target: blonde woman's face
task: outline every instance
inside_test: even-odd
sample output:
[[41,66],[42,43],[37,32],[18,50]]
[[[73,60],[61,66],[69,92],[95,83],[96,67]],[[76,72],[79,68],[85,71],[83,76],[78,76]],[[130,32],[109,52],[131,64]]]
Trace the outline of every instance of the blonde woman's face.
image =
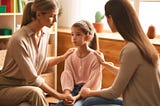
[[57,16],[58,12],[56,11],[48,11],[50,12],[41,13],[39,17],[39,23],[43,26],[49,27],[50,28],[57,20]]

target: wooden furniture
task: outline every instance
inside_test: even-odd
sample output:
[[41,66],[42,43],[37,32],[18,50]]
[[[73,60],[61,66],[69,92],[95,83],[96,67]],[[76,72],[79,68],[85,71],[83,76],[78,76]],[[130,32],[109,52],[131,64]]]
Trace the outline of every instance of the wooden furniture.
[[[97,34],[99,38],[99,42],[100,50],[104,54],[106,61],[110,61],[114,63],[117,66],[119,66],[119,57],[121,50],[125,44],[125,43],[121,36],[117,33],[108,33],[104,32],[106,33],[99,33]],[[70,29],[66,28],[58,28],[58,55],[60,55],[64,53],[67,50],[73,46],[71,42],[71,38]],[[106,70],[108,69],[103,69],[103,75],[102,84],[102,88],[109,87],[113,82],[115,78],[115,76],[110,72]],[[60,63],[59,65],[58,63],[57,80],[58,81],[57,83],[58,91],[62,92],[61,88],[60,79],[61,71],[62,73],[64,67],[64,63]],[[150,39],[151,43],[152,42],[159,52],[160,52],[160,40],[158,37],[154,39]]]
[[56,104],[57,104],[59,100],[53,97],[46,97],[46,100],[49,104],[49,106],[56,106]]
[[[70,30],[66,29],[59,29],[58,27],[58,31],[57,44],[57,55],[61,55],[65,53],[69,48],[73,47],[72,43],[71,42],[71,37]],[[60,78],[62,72],[64,67],[64,62],[62,62],[58,64],[57,69],[58,70],[57,73],[57,90],[60,92],[62,92]]]

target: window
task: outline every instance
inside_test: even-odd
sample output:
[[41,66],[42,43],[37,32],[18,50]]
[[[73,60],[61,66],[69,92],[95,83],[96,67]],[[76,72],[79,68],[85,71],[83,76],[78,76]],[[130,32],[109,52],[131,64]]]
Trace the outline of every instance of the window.
[[[159,14],[160,6],[160,0],[131,0],[131,2],[139,16],[140,22],[145,32],[146,33],[148,29],[148,28],[150,25],[154,25],[156,28],[156,34],[159,35],[160,35],[160,12]],[[108,26],[107,25],[106,30],[110,30]]]
[[154,1],[150,2],[152,1],[149,1],[145,2],[140,2],[139,7],[139,18],[143,28],[146,33],[148,29],[148,28],[150,25],[154,25],[156,28],[156,32],[159,36],[160,34],[160,12],[159,14],[160,6],[160,1],[158,2],[159,1],[153,2]]
[[[100,0],[102,1],[98,0],[59,0],[61,1],[62,9],[62,15],[59,17],[58,22],[58,26],[67,27],[71,27],[72,24],[78,21],[83,19],[85,20],[89,20],[90,22],[94,22],[95,20],[95,15],[96,11],[102,11],[100,12],[104,13],[104,7],[105,3],[109,0]],[[105,18],[103,21],[106,23],[106,22]]]
[[[109,0],[100,0],[102,1],[96,0],[68,0],[70,1],[65,0],[61,0],[62,6],[62,14],[59,18],[59,26],[69,27],[75,22],[79,20],[84,19],[91,21],[89,22],[94,22],[95,20],[94,18],[96,10],[97,11],[102,11],[104,14],[104,7],[105,3]],[[149,25],[153,25],[156,27],[156,31],[159,36],[160,34],[160,14],[158,10],[160,10],[160,0],[130,0],[137,13],[139,14],[139,18],[142,26],[145,32],[147,32]],[[104,18],[103,21],[105,25],[105,30],[110,31],[110,29],[107,23],[106,18]]]

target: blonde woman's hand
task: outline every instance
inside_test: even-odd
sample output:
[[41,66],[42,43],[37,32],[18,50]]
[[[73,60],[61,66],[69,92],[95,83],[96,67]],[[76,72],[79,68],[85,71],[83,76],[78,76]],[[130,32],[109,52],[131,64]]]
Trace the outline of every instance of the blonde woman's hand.
[[[72,96],[72,100],[65,99],[64,101],[65,106],[73,106],[75,104],[76,100],[78,100],[80,96],[80,94],[77,95],[76,96],[73,96],[71,94],[69,94],[70,95]],[[67,94],[68,95],[68,94]]]
[[65,105],[66,106],[72,106],[75,101],[73,96],[70,94],[64,94],[64,97],[63,102]]
[[65,99],[64,102],[65,106],[73,106],[75,103],[77,99],[76,100],[76,96],[72,96],[73,98],[72,102],[70,99],[69,101]]
[[73,53],[76,48],[71,48],[67,50],[63,55],[65,59],[71,54]]
[[97,58],[101,64],[105,62],[104,56],[102,52],[98,51],[94,51],[94,53],[97,57]]

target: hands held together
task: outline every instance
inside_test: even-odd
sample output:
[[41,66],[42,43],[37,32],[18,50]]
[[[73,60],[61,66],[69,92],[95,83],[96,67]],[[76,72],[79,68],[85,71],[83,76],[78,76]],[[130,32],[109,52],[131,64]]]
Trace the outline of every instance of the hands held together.
[[73,95],[71,94],[67,93],[69,94],[61,94],[63,95],[61,99],[62,99],[65,106],[73,106],[76,101],[77,99],[78,101],[79,95],[79,94],[75,96],[71,96]]
[[73,106],[76,101],[81,98],[85,98],[91,96],[90,93],[91,92],[90,88],[82,88],[78,95],[74,96],[73,97],[71,93],[61,94],[63,95],[61,99],[62,99],[64,104],[66,105],[64,106]]

